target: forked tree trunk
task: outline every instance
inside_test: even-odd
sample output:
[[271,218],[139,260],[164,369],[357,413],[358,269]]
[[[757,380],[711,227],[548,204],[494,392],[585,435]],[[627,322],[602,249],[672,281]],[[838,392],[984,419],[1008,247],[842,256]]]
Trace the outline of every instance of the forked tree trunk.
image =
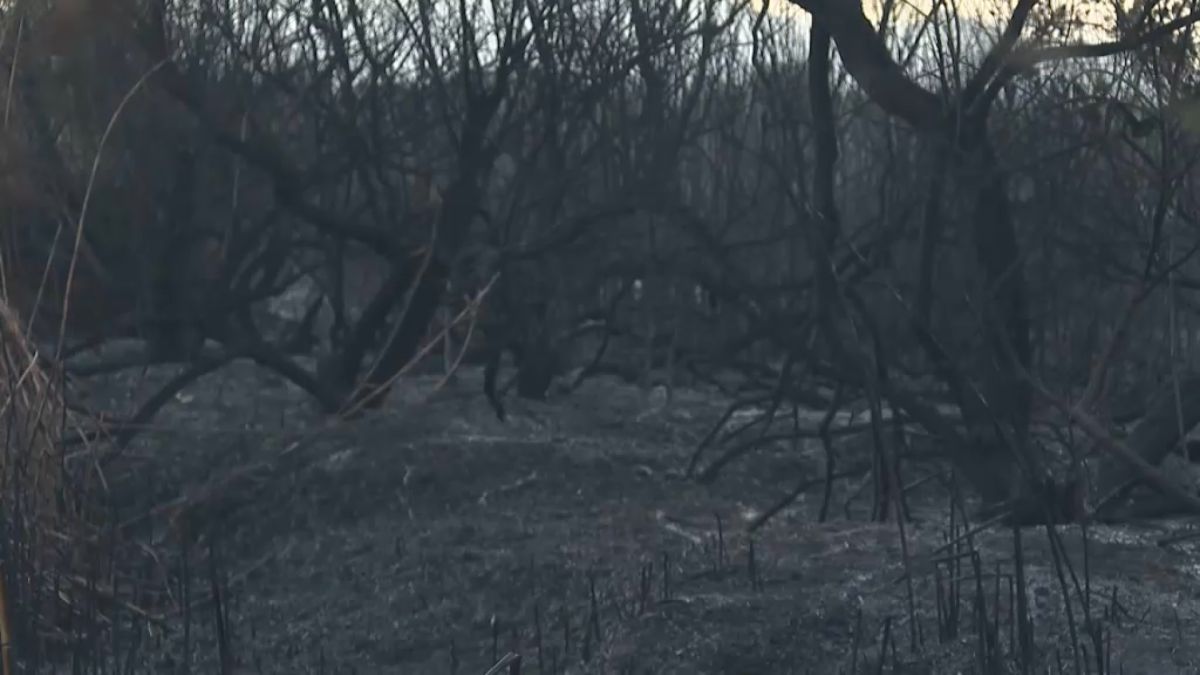
[[[811,242],[817,251],[818,314],[833,352],[846,351],[839,346],[836,281],[826,267],[839,236],[832,186],[833,167],[837,154],[828,87],[828,41],[832,38],[848,71],[878,105],[921,131],[925,140],[945,155],[959,180],[958,193],[966,195],[972,220],[968,231],[980,272],[976,301],[983,324],[984,345],[977,358],[965,366],[951,362],[943,352],[936,355],[942,362],[941,374],[958,396],[967,425],[967,439],[952,454],[962,474],[990,505],[1011,498],[1023,482],[1018,467],[1028,468],[1027,476],[1037,475],[1037,461],[1027,447],[1031,397],[1029,384],[1024,378],[1030,363],[1029,318],[1019,244],[1008,200],[1007,186],[988,138],[988,101],[965,96],[948,104],[907,77],[888,52],[857,2],[815,3],[792,0],[814,14],[809,67],[816,147],[813,189],[819,233]],[[932,349],[936,342],[927,330],[925,344]],[[843,352],[839,360],[850,365],[854,357]],[[940,214],[933,208],[929,215],[936,219]]]
[[[1019,246],[1009,204],[1006,184],[987,136],[987,108],[946,117],[960,122],[929,127],[925,139],[946,156],[958,177],[958,193],[966,195],[972,220],[969,232],[980,274],[977,304],[983,323],[984,345],[977,358],[964,366],[950,362],[942,352],[937,354],[943,365],[941,373],[958,397],[967,426],[967,442],[951,451],[960,472],[988,505],[1011,499],[1021,484],[1018,465],[1036,470],[1036,462],[1026,448],[1031,395],[1023,373],[1028,372],[1030,348],[1028,312]],[[818,19],[813,25],[809,66],[809,89],[816,137],[813,182],[815,221],[810,241],[816,260],[817,317],[836,362],[849,369],[866,361],[866,349],[843,336],[846,310],[830,261],[841,234],[832,181],[838,152],[828,80],[830,34]],[[910,113],[928,102],[922,89],[884,91],[890,97],[915,97],[910,103],[891,98],[887,101]],[[841,50],[848,67],[864,69],[855,77],[879,79],[875,68],[886,68],[889,63],[855,63],[860,57]],[[861,384],[868,387],[873,375],[864,371]],[[885,53],[867,57],[889,61]],[[941,215],[933,208],[928,215],[935,220]],[[932,267],[932,258],[922,262]],[[932,348],[935,340],[924,342]]]

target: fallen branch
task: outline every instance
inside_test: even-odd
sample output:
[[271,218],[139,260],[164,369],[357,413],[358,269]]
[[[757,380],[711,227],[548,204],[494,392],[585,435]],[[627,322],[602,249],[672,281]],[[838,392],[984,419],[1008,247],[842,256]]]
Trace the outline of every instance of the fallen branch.
[[[1113,437],[1098,420],[1079,406],[1073,406],[1052,394],[1042,383],[1033,378],[1029,378],[1033,388],[1055,407],[1064,413],[1090,437],[1095,441],[1098,447],[1127,465],[1135,473],[1137,478],[1161,494],[1177,502],[1178,506],[1192,513],[1200,513],[1200,499],[1172,480],[1161,471],[1146,461],[1127,445]],[[1091,520],[1101,508],[1114,498],[1119,490],[1101,497],[1087,514],[1086,519]]]
[[503,657],[486,672],[485,675],[497,675],[507,669],[511,672],[520,672],[521,657],[517,654],[510,652]]
[[519,490],[524,487],[533,483],[538,479],[538,472],[535,470],[529,474],[510,483],[502,485],[493,491],[491,490],[484,491],[477,501],[480,506],[485,506],[492,495],[501,495]]

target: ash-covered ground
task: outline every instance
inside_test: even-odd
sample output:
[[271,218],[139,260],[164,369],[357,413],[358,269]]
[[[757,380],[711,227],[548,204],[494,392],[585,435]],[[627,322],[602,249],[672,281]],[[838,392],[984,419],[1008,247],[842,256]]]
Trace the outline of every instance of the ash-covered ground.
[[[683,476],[689,457],[726,405],[713,391],[681,390],[666,409],[650,410],[640,389],[610,380],[592,380],[572,395],[543,403],[513,402],[510,422],[497,422],[479,393],[479,373],[467,371],[436,391],[437,376],[409,378],[385,409],[353,422],[328,425],[294,387],[247,364],[237,364],[185,390],[123,456],[106,466],[118,512],[131,517],[157,504],[156,516],[128,527],[129,537],[158,553],[142,580],[171,590],[152,611],[167,615],[138,646],[146,672],[218,672],[218,610],[234,673],[483,673],[508,652],[520,653],[525,673],[696,673],[979,672],[980,621],[990,622],[999,654],[1013,650],[1011,531],[993,528],[971,538],[979,561],[965,554],[956,569],[930,561],[948,534],[948,495],[932,464],[905,465],[911,516],[904,531],[913,585],[901,581],[906,565],[897,524],[869,522],[872,488],[864,476],[838,480],[827,523],[816,522],[824,491],[820,482],[753,536],[746,524],[802,481],[819,479],[823,471],[819,444],[786,444],[747,455],[706,486]],[[1077,525],[1057,528],[1077,579],[1057,576],[1045,527],[1022,532],[1034,636],[1043,666],[1073,670],[1072,627],[1094,662],[1087,630],[1103,621],[1103,649],[1114,673],[1200,673],[1200,569],[1194,545],[1157,543],[1190,524],[1174,521],[1089,529],[1086,581],[1083,538]],[[93,404],[127,410],[173,373],[165,369],[120,376],[92,386]],[[1090,589],[1089,623],[1079,604],[1067,615],[1062,586]],[[839,462],[846,468],[869,461],[866,451],[841,442]],[[960,597],[946,595],[956,573]],[[982,620],[975,602],[986,597]]]

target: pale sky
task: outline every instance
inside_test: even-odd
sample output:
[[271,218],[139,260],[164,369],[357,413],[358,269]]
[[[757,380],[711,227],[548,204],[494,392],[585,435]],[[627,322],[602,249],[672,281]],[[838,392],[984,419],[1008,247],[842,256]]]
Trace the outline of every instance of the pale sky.
[[[994,23],[995,19],[988,17],[998,14],[1002,22],[1006,20],[1015,4],[1015,0],[944,0],[948,5],[957,6],[957,11],[966,18],[979,20],[983,23]],[[900,19],[922,17],[929,12],[937,0],[896,0],[893,11]],[[773,15],[794,18],[802,22],[807,23],[807,13],[799,9],[787,0],[770,0],[770,11]],[[1108,25],[1111,12],[1107,7],[1109,3],[1104,3],[1105,9],[1098,6],[1102,3],[1095,3],[1089,11],[1089,22],[1101,27]],[[862,0],[867,15],[873,20],[877,19],[883,5],[883,0]],[[1044,0],[1040,5],[1044,7],[1050,5],[1057,7],[1067,4],[1079,8],[1083,3],[1071,1],[1055,0],[1051,3]],[[765,0],[751,0],[751,7],[757,12]],[[1127,5],[1131,6],[1137,3],[1126,0]]]

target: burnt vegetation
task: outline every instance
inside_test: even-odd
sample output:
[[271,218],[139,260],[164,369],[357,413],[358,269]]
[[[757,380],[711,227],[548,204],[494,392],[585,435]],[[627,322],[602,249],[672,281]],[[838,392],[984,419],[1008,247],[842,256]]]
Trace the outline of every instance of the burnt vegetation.
[[[1189,523],[1200,514],[1200,486],[1188,479],[1199,418],[1200,109],[1195,0],[1122,4],[1045,0],[920,5],[852,0],[310,0],[16,0],[0,3],[0,58],[5,66],[0,171],[0,255],[5,377],[0,622],[3,675],[73,666],[75,672],[276,672],[230,609],[240,584],[269,559],[230,573],[235,525],[318,463],[315,440],[387,419],[430,414],[396,393],[410,381],[463,394],[459,417],[509,430],[543,422],[578,400],[608,426],[636,436],[658,415],[681,451],[646,460],[626,482],[584,472],[537,448],[502,461],[445,448],[463,466],[529,471],[471,497],[482,530],[495,526],[488,502],[553,484],[543,496],[596,493],[595,514],[567,500],[576,519],[608,519],[609,479],[639,498],[683,552],[658,543],[621,569],[610,559],[566,562],[559,578],[524,560],[490,583],[488,618],[414,627],[389,666],[327,662],[325,648],[303,645],[314,672],[730,672],[1120,672],[1123,626],[1137,623],[1115,587],[1093,586],[1090,531],[1137,521]],[[754,599],[784,593],[786,565],[812,573],[815,555],[790,559],[772,531],[835,537],[827,527],[866,527],[897,574],[894,611],[811,607],[766,641],[714,651],[670,627],[694,606],[679,595],[732,587]],[[136,459],[172,442],[159,423],[204,383],[247,365],[300,393],[287,414],[317,421],[268,452],[238,439],[242,459],[167,493]],[[480,475],[445,478],[415,460],[400,473],[407,517],[451,511]],[[439,555],[421,553],[413,592],[426,612],[442,593],[480,603],[438,556],[468,555],[451,536]],[[710,524],[685,527],[649,507],[663,496],[720,505]],[[1047,586],[1035,592],[1026,555],[1044,555]],[[654,641],[679,645],[674,665],[651,654]],[[1160,549],[1192,541],[1187,531],[1160,538]],[[1063,611],[1035,618],[1048,593]],[[602,409],[632,391],[642,404]],[[1199,619],[1175,616],[1179,636]],[[127,384],[152,371],[153,389]],[[82,394],[116,386],[116,399]]]

